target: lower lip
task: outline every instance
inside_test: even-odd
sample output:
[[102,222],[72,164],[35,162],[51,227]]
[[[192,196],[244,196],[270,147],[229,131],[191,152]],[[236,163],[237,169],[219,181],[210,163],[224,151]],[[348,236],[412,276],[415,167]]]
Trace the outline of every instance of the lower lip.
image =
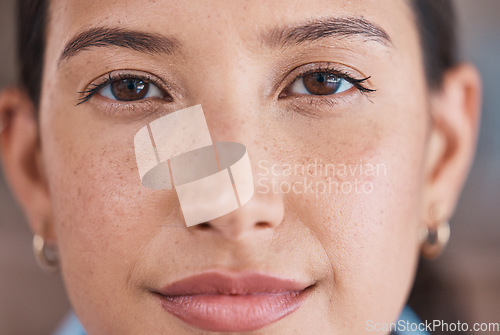
[[251,331],[256,330],[275,322],[297,310],[305,300],[306,296],[306,290],[301,291],[293,291],[278,293],[258,293],[242,295],[204,294],[180,296],[166,296],[160,295],[162,302],[162,306],[169,312],[185,322],[203,330],[229,332]]

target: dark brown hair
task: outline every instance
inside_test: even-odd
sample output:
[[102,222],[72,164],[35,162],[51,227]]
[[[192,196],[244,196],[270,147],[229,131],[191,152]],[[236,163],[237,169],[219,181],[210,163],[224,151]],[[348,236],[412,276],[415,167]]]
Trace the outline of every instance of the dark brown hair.
[[416,19],[416,24],[419,31],[421,48],[423,57],[428,85],[432,88],[439,87],[445,71],[453,66],[457,61],[458,49],[457,36],[456,32],[457,26],[455,11],[452,1],[448,0],[412,0],[411,3],[413,7]]
[[44,57],[45,45],[45,34],[48,18],[48,5],[49,0],[18,0],[17,41],[17,49],[19,64],[19,74],[20,84],[28,94],[37,109],[40,99]]

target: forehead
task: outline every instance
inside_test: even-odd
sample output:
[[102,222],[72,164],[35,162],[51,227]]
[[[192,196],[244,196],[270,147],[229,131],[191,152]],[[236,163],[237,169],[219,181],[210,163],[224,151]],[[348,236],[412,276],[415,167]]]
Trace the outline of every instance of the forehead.
[[233,47],[245,44],[255,46],[261,45],[264,32],[288,27],[317,19],[342,18],[362,18],[385,30],[395,46],[403,45],[408,38],[415,34],[416,29],[412,20],[412,14],[407,1],[379,0],[315,0],[307,1],[285,0],[276,1],[260,0],[222,0],[218,1],[208,0],[186,1],[158,0],[143,1],[127,0],[92,0],[88,1],[70,0],[53,0],[50,7],[49,40],[52,49],[64,50],[64,43],[79,32],[92,27],[121,27],[146,32],[171,36],[186,44],[195,44],[199,46],[206,44],[213,45],[214,38],[220,41],[231,41]]

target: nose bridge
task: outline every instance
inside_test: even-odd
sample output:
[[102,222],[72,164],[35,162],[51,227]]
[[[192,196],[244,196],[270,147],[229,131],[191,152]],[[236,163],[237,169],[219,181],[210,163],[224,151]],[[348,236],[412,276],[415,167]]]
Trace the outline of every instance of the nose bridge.
[[216,54],[217,58],[203,61],[195,68],[199,75],[204,78],[205,85],[193,85],[192,94],[195,103],[202,105],[213,141],[235,141],[239,138],[241,143],[246,144],[243,140],[248,140],[253,133],[253,127],[258,121],[259,115],[259,103],[262,99],[258,91],[261,86],[260,73],[258,67],[250,54],[243,48],[235,47],[230,49],[226,42],[220,46]]
[[244,86],[240,88],[239,85],[231,85],[217,98],[202,99],[202,104],[211,138],[214,143],[236,142],[244,146],[249,158],[251,169],[255,175],[257,167],[258,161],[265,158],[266,153],[264,147],[266,139],[263,136],[262,122],[265,122],[265,112],[258,107],[255,103],[249,102],[255,94],[252,89]]

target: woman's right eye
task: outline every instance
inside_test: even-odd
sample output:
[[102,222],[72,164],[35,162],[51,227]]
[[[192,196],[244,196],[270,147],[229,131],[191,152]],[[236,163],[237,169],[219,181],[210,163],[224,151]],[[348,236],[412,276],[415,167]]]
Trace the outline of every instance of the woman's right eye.
[[122,79],[113,80],[97,92],[100,95],[111,100],[131,102],[151,98],[165,98],[165,95],[160,88],[153,84],[138,78],[126,78]]
[[102,97],[116,102],[129,103],[139,102],[144,100],[155,99],[159,99],[165,102],[173,102],[173,97],[165,90],[161,84],[156,84],[162,81],[159,79],[155,79],[152,75],[134,74],[115,75],[109,74],[100,84],[89,84],[92,86],[85,91],[77,93],[84,95],[79,100],[78,105],[82,104],[91,99],[94,95],[98,95]]

